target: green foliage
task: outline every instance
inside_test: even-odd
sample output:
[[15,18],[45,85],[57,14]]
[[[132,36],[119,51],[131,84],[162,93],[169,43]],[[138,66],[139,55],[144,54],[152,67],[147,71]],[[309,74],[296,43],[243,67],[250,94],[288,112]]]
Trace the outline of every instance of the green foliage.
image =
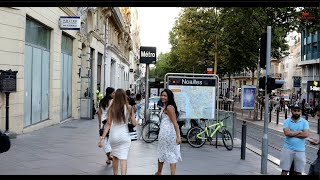
[[[163,79],[164,75],[169,72],[190,73],[206,73],[206,69],[208,65],[214,65],[215,55],[217,53],[218,65],[218,74],[221,76],[247,70],[253,71],[257,69],[258,60],[259,56],[260,40],[259,40],[261,33],[266,32],[268,26],[272,26],[272,43],[271,56],[274,58],[281,58],[287,56],[289,48],[285,39],[290,31],[300,31],[307,28],[312,32],[315,30],[320,29],[319,24],[320,13],[319,8],[269,7],[245,8],[236,8],[190,7],[188,8],[183,8],[178,19],[169,34],[169,42],[172,46],[171,52],[159,55],[156,67],[158,77]],[[298,18],[303,10],[308,11],[311,17],[316,17],[312,20],[306,21]],[[217,50],[214,42],[217,36]]]

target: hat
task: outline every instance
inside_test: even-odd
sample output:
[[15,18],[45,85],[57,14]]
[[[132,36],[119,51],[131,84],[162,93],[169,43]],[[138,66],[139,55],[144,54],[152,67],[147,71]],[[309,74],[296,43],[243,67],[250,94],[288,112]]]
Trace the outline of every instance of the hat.
[[301,107],[297,104],[296,104],[292,106],[292,109],[297,109],[301,110]]

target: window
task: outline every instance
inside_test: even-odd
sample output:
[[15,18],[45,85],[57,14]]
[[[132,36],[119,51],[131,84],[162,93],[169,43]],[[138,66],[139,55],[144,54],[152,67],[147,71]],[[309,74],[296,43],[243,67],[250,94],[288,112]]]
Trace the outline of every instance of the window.
[[30,43],[34,45],[42,47],[48,49],[50,48],[50,33],[49,29],[42,25],[28,18],[27,17],[26,26],[26,42]]

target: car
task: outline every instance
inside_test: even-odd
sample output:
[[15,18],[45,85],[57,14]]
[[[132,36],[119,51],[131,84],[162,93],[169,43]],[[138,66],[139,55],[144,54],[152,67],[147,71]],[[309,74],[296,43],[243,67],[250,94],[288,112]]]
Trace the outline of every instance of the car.
[[154,97],[150,97],[149,100],[149,107],[147,108],[151,109],[155,109],[154,108],[158,110],[159,109],[157,105],[158,101],[160,100],[160,96],[152,96]]

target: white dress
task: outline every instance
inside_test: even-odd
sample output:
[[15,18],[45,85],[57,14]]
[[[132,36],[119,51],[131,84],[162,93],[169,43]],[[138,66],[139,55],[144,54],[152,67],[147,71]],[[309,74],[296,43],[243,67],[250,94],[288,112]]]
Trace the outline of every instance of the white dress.
[[176,132],[174,128],[174,126],[172,122],[167,114],[163,113],[163,109],[160,114],[161,120],[160,129],[158,137],[158,152],[157,150],[159,161],[162,162],[173,163],[177,163],[178,161],[182,161],[180,150],[180,145],[176,145]]
[[[104,141],[104,148],[103,148],[105,153],[107,153],[111,152],[111,147],[109,142],[109,138],[107,136]],[[103,107],[102,110],[101,121],[103,121],[107,119],[107,109],[108,111],[107,107],[104,111]],[[103,128],[104,125],[101,123],[101,127],[99,128]]]
[[131,144],[131,139],[128,128],[128,118],[129,116],[127,108],[125,106],[125,117],[126,121],[127,122],[119,124],[115,123],[114,122],[112,119],[109,137],[109,142],[111,146],[112,150],[111,154],[119,159],[124,160],[126,160],[127,159]]

